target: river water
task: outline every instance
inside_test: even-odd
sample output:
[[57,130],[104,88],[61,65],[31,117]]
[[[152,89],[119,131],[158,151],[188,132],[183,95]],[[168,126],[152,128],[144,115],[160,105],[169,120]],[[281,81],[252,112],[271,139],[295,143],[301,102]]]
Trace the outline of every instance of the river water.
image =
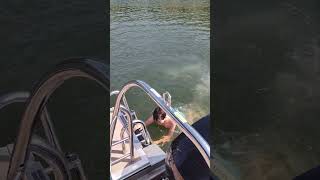
[[[111,0],[111,22],[110,43],[111,61],[110,65],[111,83],[111,90],[120,89],[122,85],[131,80],[139,79],[144,81],[160,93],[167,91],[171,93],[172,99],[172,106],[184,113],[190,123],[209,113],[210,105],[209,94],[210,90],[209,71],[210,60],[209,58],[210,48],[209,50],[210,36],[209,1],[185,1],[135,0]],[[133,90],[128,93],[129,105],[137,111],[138,118],[143,120],[150,116],[155,106],[141,91]],[[165,133],[164,129],[154,127],[151,127],[151,135],[156,139]]]
[[299,2],[291,1],[268,1],[262,2],[244,1],[238,2],[225,0],[224,8],[219,7],[220,13],[225,15],[217,28],[217,34],[214,51],[213,71],[216,76],[213,83],[215,92],[214,101],[215,132],[213,136],[215,144],[215,155],[220,161],[236,179],[254,180],[259,179],[265,180],[290,179],[312,168],[320,165],[319,127],[320,107],[319,65],[320,55],[320,34],[319,20],[318,1]]

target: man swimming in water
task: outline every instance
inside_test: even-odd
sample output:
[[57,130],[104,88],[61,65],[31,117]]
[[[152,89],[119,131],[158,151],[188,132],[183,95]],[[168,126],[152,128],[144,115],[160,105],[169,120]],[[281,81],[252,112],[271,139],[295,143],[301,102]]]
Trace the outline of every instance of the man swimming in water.
[[160,139],[156,141],[153,142],[156,144],[163,144],[170,141],[171,138],[174,132],[176,125],[176,123],[168,116],[166,114],[160,107],[158,107],[153,111],[153,115],[148,118],[145,123],[147,127],[148,126],[154,123],[155,123],[168,129],[168,131],[166,135],[165,135]]

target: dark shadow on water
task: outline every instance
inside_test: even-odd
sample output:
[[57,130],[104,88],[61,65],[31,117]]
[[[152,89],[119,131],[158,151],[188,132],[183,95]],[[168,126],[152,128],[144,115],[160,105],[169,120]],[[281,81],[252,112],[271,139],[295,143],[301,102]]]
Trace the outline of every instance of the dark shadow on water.
[[[225,20],[218,23],[215,52],[213,70],[215,75],[214,80],[214,111],[216,130],[216,146],[220,154],[240,170],[242,179],[256,179],[262,177],[269,179],[290,179],[315,166],[320,164],[320,147],[318,141],[320,135],[318,130],[320,113],[320,75],[319,69],[320,55],[319,16],[319,11],[316,11],[315,6],[320,4],[316,1],[310,1],[306,3],[274,1],[259,4],[252,2],[246,1],[236,7],[231,7],[230,14]],[[251,5],[246,6],[247,2]]]
[[[30,91],[37,81],[56,64],[71,57],[87,57],[100,59],[103,63],[107,63],[107,59],[105,59],[107,40],[105,12],[105,7],[101,7],[101,1],[51,1],[47,0],[41,1],[0,1],[0,46],[1,50],[0,57],[0,94],[18,90]],[[107,135],[105,127],[107,122],[106,111],[106,92],[102,92],[98,87],[87,82],[74,81],[65,83],[68,84],[49,101],[49,111],[56,126],[58,136],[65,151],[77,153],[84,164],[86,173],[89,179],[101,179],[105,178],[106,172],[106,153]],[[16,132],[23,107],[18,106],[1,113],[1,138],[9,137],[2,143],[7,143],[12,142],[16,135]]]

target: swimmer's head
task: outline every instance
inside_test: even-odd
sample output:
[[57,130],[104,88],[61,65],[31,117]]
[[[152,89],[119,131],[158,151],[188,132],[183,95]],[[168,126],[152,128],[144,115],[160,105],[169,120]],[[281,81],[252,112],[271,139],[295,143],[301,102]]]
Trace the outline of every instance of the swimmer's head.
[[166,115],[166,113],[159,107],[157,107],[153,112],[153,118],[156,122],[160,122],[165,119]]

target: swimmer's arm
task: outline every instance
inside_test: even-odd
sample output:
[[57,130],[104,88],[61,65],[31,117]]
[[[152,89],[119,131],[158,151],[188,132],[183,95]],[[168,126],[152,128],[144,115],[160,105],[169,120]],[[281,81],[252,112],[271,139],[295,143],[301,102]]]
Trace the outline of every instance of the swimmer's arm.
[[166,135],[167,137],[171,138],[173,135],[176,125],[177,124],[173,123],[172,127],[169,129]]
[[160,139],[156,141],[153,142],[156,144],[165,143],[169,142],[171,138],[173,135],[176,125],[175,122],[170,129],[169,129],[167,134],[165,135]]
[[145,122],[145,125],[148,126],[152,124],[154,122],[153,117],[154,116],[150,116]]

